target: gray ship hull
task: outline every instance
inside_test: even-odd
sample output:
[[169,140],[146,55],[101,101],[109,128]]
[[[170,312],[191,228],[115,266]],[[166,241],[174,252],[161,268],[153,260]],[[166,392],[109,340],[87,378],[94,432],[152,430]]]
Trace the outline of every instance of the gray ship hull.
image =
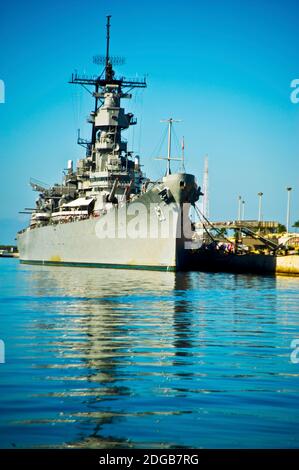
[[[112,209],[109,213],[98,218],[91,218],[65,223],[56,223],[33,228],[28,228],[17,235],[18,246],[21,263],[79,266],[166,270],[178,271],[185,268],[188,251],[186,247],[190,239],[191,223],[186,217],[186,211],[196,196],[197,187],[193,175],[183,174],[175,174],[163,178],[163,182],[154,186],[148,191],[131,202],[123,206]],[[167,188],[170,199],[162,199],[160,191]],[[115,229],[111,237],[111,227]],[[139,208],[143,209],[138,213]]]

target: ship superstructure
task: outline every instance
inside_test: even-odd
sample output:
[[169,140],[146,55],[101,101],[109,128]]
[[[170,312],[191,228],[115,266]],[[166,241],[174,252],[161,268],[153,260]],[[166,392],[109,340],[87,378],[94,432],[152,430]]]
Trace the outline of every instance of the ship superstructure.
[[73,170],[73,162],[69,159],[68,166],[63,185],[56,185],[48,189],[41,187],[33,181],[32,185],[34,190],[41,191],[37,204],[39,212],[32,213],[31,226],[43,225],[51,219],[53,222],[89,216],[92,211],[94,215],[100,215],[110,209],[111,205],[130,200],[133,195],[139,194],[149,181],[142,173],[138,154],[134,158],[132,152],[128,151],[126,139],[122,139],[122,132],[138,122],[132,113],[126,113],[121,104],[121,99],[131,99],[133,95],[125,90],[146,87],[146,80],[126,80],[122,78],[117,79],[109,57],[110,23],[110,16],[107,16],[107,49],[104,73],[104,77],[92,78],[81,77],[77,74],[72,75],[70,83],[84,86],[93,87],[94,108],[88,120],[92,124],[91,141],[82,140],[78,135],[78,144],[86,146],[86,156],[77,162],[77,168]]

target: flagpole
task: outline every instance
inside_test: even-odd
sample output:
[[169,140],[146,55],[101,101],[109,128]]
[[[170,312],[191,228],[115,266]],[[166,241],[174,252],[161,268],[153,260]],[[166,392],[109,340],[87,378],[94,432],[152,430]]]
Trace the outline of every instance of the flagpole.
[[182,172],[186,173],[185,172],[185,155],[184,148],[185,150],[184,139],[184,135],[182,138]]

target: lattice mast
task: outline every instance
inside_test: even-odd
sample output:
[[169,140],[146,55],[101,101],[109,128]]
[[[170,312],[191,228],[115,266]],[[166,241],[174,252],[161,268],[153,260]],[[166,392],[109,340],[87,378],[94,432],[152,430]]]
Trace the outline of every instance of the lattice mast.
[[[90,86],[94,87],[94,91],[91,93],[94,98],[94,108],[90,115],[89,122],[92,124],[91,141],[82,140],[79,136],[78,143],[87,147],[87,154],[91,155],[94,160],[95,153],[94,151],[97,138],[98,129],[95,117],[98,112],[100,107],[104,104],[105,92],[113,90],[117,90],[115,106],[119,106],[121,98],[131,98],[131,95],[127,92],[123,92],[124,88],[130,91],[135,88],[146,88],[146,83],[145,79],[139,80],[126,80],[124,77],[116,78],[113,68],[113,64],[120,65],[124,63],[124,58],[117,56],[110,56],[110,23],[111,15],[107,15],[106,32],[106,56],[94,56],[94,62],[98,64],[105,64],[104,71],[96,78],[92,77],[80,76],[76,73],[72,75],[69,83],[74,84],[78,84],[84,87],[85,89]],[[132,120],[129,124],[131,125],[137,123]],[[116,138],[120,138],[120,132],[119,134]],[[121,126],[119,126],[119,130],[121,130]]]

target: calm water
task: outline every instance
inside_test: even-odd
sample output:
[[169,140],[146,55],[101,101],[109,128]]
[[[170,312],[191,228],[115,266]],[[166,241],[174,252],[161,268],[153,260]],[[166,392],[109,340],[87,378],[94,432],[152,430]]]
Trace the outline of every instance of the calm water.
[[181,274],[137,271],[27,266],[19,265],[18,261],[1,259],[0,264],[0,337],[6,343],[6,364],[0,364],[0,447],[41,447],[63,446],[108,448],[119,447],[193,447],[198,448],[221,447],[299,447],[299,365],[290,361],[290,342],[299,336],[299,278],[196,273]]

